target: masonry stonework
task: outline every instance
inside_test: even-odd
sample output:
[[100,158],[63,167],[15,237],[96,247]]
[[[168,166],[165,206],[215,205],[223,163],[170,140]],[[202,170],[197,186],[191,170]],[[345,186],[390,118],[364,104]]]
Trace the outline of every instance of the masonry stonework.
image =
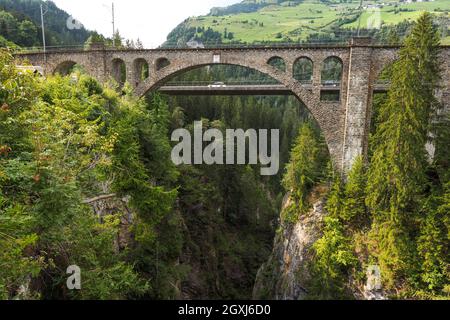
[[[149,92],[157,90],[169,79],[176,75],[198,67],[216,64],[226,64],[242,66],[256,70],[270,76],[295,94],[309,110],[323,132],[335,168],[345,174],[350,169],[355,158],[360,155],[366,156],[370,125],[373,88],[380,72],[397,57],[399,47],[374,46],[366,39],[354,39],[349,45],[324,47],[299,46],[293,47],[258,47],[207,49],[164,49],[142,50],[113,50],[97,49],[86,51],[57,52],[20,54],[15,57],[20,60],[26,60],[33,65],[43,67],[46,74],[64,73],[64,69],[75,64],[81,65],[88,73],[102,82],[112,79],[118,80],[119,74],[118,65],[124,64],[126,68],[126,79],[134,88],[136,95],[142,96]],[[322,81],[321,74],[323,63],[329,57],[336,57],[342,62],[343,72],[341,81],[336,90],[340,90],[340,101],[330,102],[321,100]],[[302,57],[309,58],[313,63],[312,85],[307,86],[293,78],[293,67],[296,60]],[[449,61],[450,47],[442,47],[443,81],[440,96],[444,107],[449,109],[450,89]],[[284,59],[287,71],[281,71],[268,64],[269,59],[276,56]],[[149,67],[149,77],[141,81],[141,69],[146,63]],[[168,65],[160,68],[159,61],[167,59]]]

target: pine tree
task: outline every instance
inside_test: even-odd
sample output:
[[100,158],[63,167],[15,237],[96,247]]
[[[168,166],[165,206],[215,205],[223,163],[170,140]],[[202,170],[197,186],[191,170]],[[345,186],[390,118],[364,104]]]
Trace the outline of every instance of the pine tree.
[[141,40],[138,38],[136,41],[136,49],[144,49],[144,46]]
[[339,218],[341,215],[343,208],[344,203],[342,202],[344,201],[343,182],[340,176],[337,176],[337,177],[333,183],[330,192],[328,196],[327,202],[326,209],[329,215],[334,218]]
[[420,235],[417,242],[418,251],[420,262],[420,279],[425,285],[425,290],[434,294],[439,294],[445,285],[450,286],[449,273],[450,262],[449,255],[449,246],[450,244],[448,236],[450,212],[450,182],[446,187],[446,192],[441,196],[430,196],[425,203],[423,210],[423,216],[421,223],[421,228]]
[[373,253],[378,259],[386,282],[390,287],[406,276],[413,251],[410,234],[414,232],[411,228],[411,220],[416,212],[417,205],[426,180],[425,171],[427,164],[425,145],[427,141],[432,117],[438,107],[434,93],[440,79],[439,58],[439,36],[432,22],[432,16],[425,12],[418,20],[411,33],[405,40],[405,46],[400,50],[399,57],[393,67],[391,87],[387,100],[380,110],[380,123],[374,138],[375,148],[368,174],[367,197],[366,202],[371,211],[374,221],[371,234],[374,240]]
[[286,168],[286,172],[283,179],[283,184],[286,190],[291,191],[292,195],[297,207],[299,213],[304,213],[308,208],[307,197],[315,184],[318,180],[322,173],[326,162],[324,155],[324,145],[311,125],[307,123],[301,127],[301,128],[292,151],[290,161]]
[[360,156],[355,162],[352,169],[349,173],[347,182],[345,186],[345,197],[343,210],[340,216],[342,220],[356,226],[360,227],[368,221],[367,210],[365,205],[365,201],[366,193],[365,195],[366,180],[365,169],[363,160]]

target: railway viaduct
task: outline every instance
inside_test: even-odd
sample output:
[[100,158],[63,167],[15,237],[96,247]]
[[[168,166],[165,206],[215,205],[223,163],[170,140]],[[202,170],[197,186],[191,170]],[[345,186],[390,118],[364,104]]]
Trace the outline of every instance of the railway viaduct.
[[[111,78],[121,82],[125,80],[133,86],[136,95],[142,96],[149,92],[157,90],[171,78],[186,71],[200,67],[217,64],[237,65],[256,70],[271,77],[300,100],[309,110],[321,128],[325,138],[335,167],[345,173],[350,169],[356,156],[367,154],[373,93],[377,85],[377,80],[382,70],[396,59],[400,47],[372,45],[369,38],[354,38],[347,45],[331,46],[230,47],[222,48],[127,50],[109,50],[101,48],[79,51],[17,54],[17,58],[26,60],[33,65],[43,67],[45,74],[64,73],[76,64],[81,65],[85,71],[100,81],[106,81]],[[450,47],[442,47],[441,60],[443,73],[442,88],[437,94],[448,111],[450,103]],[[326,62],[330,58],[338,60],[342,67],[339,81],[331,86],[322,79],[322,71]],[[294,77],[294,65],[300,60],[307,61],[311,66],[311,78],[306,81],[299,80]],[[338,98],[333,101],[323,99],[324,93],[334,91]],[[277,67],[270,63],[275,59],[283,62],[283,68]],[[149,71],[144,77],[143,68]]]

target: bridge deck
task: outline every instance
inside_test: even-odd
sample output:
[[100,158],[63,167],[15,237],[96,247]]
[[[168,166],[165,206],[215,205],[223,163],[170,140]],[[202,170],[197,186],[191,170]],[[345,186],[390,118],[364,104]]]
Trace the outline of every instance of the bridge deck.
[[[350,43],[305,43],[301,44],[295,43],[277,43],[273,44],[263,44],[241,45],[218,45],[194,48],[190,47],[160,47],[149,49],[140,49],[126,48],[122,49],[102,47],[87,49],[83,47],[73,46],[75,47],[47,47],[45,53],[51,55],[51,54],[70,53],[90,53],[99,52],[120,53],[127,52],[142,53],[142,54],[154,52],[168,52],[172,51],[176,52],[195,51],[238,51],[267,50],[291,49],[295,50],[308,49],[316,49],[320,50],[327,49],[343,49],[351,47]],[[37,48],[33,47],[33,48],[19,50],[14,53],[18,56],[23,55],[45,54],[43,48]],[[401,45],[371,44],[367,44],[366,47],[386,49],[398,49],[402,47]],[[450,48],[450,45],[441,45],[442,48]]]
[[[244,84],[236,85],[174,85],[168,84],[159,88],[159,92],[171,95],[292,95],[293,93],[283,85],[278,84],[264,85],[242,85]],[[374,88],[374,92],[385,92],[389,89],[389,84],[377,84]],[[340,90],[340,86],[321,86],[320,91],[333,91]],[[303,85],[308,91],[313,89],[312,85]]]

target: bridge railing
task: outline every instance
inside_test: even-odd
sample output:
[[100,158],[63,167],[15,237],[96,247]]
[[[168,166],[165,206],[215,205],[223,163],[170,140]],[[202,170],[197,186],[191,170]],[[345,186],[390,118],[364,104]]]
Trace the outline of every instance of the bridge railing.
[[[347,46],[349,42],[341,43],[330,42],[318,43],[287,43],[275,42],[273,43],[269,43],[261,44],[257,43],[253,44],[207,44],[200,47],[194,47],[186,45],[163,45],[153,49],[158,50],[169,50],[198,49],[260,49],[283,48],[296,48],[300,47],[305,48],[317,48],[338,47]],[[50,53],[70,52],[77,51],[75,52],[93,50],[116,51],[146,50],[147,49],[122,47],[121,48],[105,47],[88,47],[81,45],[75,45],[71,46],[47,46],[45,52]],[[44,53],[44,47],[22,47],[20,48],[9,48],[15,53],[21,54],[40,53]]]
[[229,81],[217,80],[211,81],[170,81],[164,84],[164,86],[204,86],[225,85],[229,86],[248,85],[279,85],[280,83],[275,80],[233,80]]
[[[324,40],[318,40],[290,42],[285,42],[279,41],[243,43],[237,42],[224,43],[212,42],[201,43],[201,45],[194,46],[186,44],[165,43],[155,49],[163,50],[168,49],[233,49],[258,48],[262,49],[267,48],[295,48],[299,47],[306,48],[320,48],[348,46],[352,38],[353,37],[345,37],[341,38]],[[121,48],[107,46],[100,44],[84,45],[86,44],[80,44],[76,45],[52,46],[46,46],[46,52],[50,53],[55,52],[80,51],[89,50],[104,50],[108,51],[133,50],[143,50],[143,48],[129,47],[119,47]],[[30,47],[10,48],[17,53],[43,53],[45,48],[36,46],[34,47]],[[372,43],[375,45],[383,45],[384,43],[371,39]]]
[[[87,49],[84,45],[67,45],[65,46],[49,46],[45,48],[45,51],[49,53],[53,52],[57,52],[78,51],[82,51]],[[44,53],[44,48],[42,47],[22,47],[18,48],[9,48],[15,53],[23,54],[30,53]]]
[[322,86],[331,87],[339,87],[341,85],[341,81],[339,80],[322,80],[321,83]]

